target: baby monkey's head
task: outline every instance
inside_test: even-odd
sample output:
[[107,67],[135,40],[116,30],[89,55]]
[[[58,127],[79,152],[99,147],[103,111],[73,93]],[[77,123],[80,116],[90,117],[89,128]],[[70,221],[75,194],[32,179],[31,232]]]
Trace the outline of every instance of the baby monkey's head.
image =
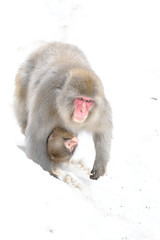
[[69,160],[73,154],[78,144],[78,138],[71,133],[61,128],[57,127],[56,127],[49,136],[48,138],[47,147],[50,158],[55,162],[60,162],[69,161]]

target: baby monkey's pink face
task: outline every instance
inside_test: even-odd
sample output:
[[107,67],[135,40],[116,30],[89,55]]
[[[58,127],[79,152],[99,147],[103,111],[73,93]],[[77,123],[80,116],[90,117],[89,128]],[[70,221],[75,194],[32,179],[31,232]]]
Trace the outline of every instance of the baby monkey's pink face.
[[93,99],[85,97],[80,97],[82,96],[78,97],[74,100],[75,108],[73,116],[73,120],[76,122],[77,122],[81,123],[85,121],[88,116],[90,110],[94,103]]
[[78,143],[78,138],[77,137],[73,137],[73,138],[65,140],[64,144],[66,148],[70,153],[74,151],[72,150],[76,149],[74,148],[77,147]]

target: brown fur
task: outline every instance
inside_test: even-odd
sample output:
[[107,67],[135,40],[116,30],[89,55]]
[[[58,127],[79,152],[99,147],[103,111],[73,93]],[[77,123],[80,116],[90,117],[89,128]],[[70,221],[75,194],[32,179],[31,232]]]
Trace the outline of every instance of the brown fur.
[[[15,112],[19,123],[21,128],[22,133],[24,133],[27,125],[27,119],[25,111],[26,107],[26,102],[25,104],[26,98],[27,93],[25,88],[23,88],[22,83],[22,79],[21,72],[23,72],[23,68],[20,68],[19,71],[16,76],[15,83],[16,87],[15,94],[15,99],[17,99],[17,101],[15,101]],[[18,103],[21,102],[21,105]]]
[[72,156],[74,152],[75,151],[70,152],[66,150],[65,143],[64,145],[66,139],[71,139],[75,136],[73,134],[65,130],[58,127],[56,127],[52,132],[49,137],[47,143],[47,147],[50,158],[56,163],[69,161]]

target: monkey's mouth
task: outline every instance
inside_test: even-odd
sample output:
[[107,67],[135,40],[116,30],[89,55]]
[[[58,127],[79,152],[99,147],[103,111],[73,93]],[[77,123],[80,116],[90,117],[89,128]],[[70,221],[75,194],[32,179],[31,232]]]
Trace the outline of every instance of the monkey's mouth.
[[86,119],[88,115],[83,116],[79,116],[78,114],[78,116],[74,114],[73,117],[73,121],[79,123],[83,123]]

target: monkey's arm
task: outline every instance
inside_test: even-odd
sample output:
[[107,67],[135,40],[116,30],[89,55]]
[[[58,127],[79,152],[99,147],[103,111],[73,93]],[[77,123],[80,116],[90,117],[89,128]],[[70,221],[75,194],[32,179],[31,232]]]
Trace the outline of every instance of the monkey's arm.
[[93,138],[95,146],[96,152],[96,156],[93,168],[91,172],[91,174],[90,178],[95,180],[99,178],[99,177],[104,175],[106,171],[106,167],[109,160],[110,154],[111,137],[109,133],[105,132],[96,132],[98,133],[94,133]]
[[46,141],[45,141],[42,139],[38,139],[37,136],[33,135],[26,134],[26,149],[25,147],[27,157],[31,159],[36,163],[40,165],[44,170],[50,172],[48,173],[52,173],[52,163],[49,159],[46,147]]
[[99,130],[97,129],[93,134],[93,138],[95,146],[96,154],[94,165],[92,170],[90,178],[93,179],[98,179],[99,177],[104,175],[106,171],[107,164],[109,160],[110,156],[110,152],[112,136],[112,120],[111,111],[109,103],[107,103],[106,105],[105,103],[101,116],[101,120],[98,125],[99,125]]
[[32,109],[30,111],[28,124],[25,133],[26,139],[25,137],[26,145],[26,153],[27,157],[31,159],[38,164],[45,170],[51,173],[52,171],[52,164],[53,164],[50,160],[48,156],[47,147],[47,140],[54,127],[54,121],[51,120],[49,114],[48,115],[47,103],[41,104],[43,103],[39,102],[43,100],[39,99],[39,101],[35,101],[32,105]]

